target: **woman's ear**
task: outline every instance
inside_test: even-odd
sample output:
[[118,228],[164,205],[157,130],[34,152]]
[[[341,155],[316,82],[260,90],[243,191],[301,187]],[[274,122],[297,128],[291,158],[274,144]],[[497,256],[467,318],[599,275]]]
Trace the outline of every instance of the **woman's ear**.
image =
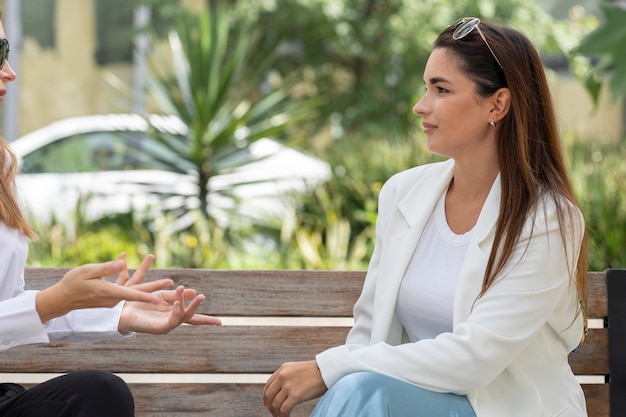
[[489,115],[491,119],[497,123],[501,120],[507,115],[510,108],[511,98],[510,89],[503,87],[496,91],[490,98],[491,107]]

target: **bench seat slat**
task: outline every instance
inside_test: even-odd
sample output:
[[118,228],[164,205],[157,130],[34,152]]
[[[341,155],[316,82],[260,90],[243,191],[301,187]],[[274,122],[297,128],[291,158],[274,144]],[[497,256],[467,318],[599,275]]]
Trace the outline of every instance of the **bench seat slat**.
[[[269,411],[262,404],[263,384],[130,384],[136,406],[135,413],[136,417],[205,417],[209,416],[224,417],[269,417]],[[300,404],[294,409],[289,417],[308,417],[318,400],[314,400]]]
[[[181,412],[186,417],[204,417],[208,415],[224,417],[267,417],[270,413],[261,405],[263,385],[249,384],[209,386],[200,384],[172,384],[165,386],[161,386],[153,384],[137,384],[132,386],[133,392],[137,403],[143,405],[137,409],[136,417],[170,417],[175,416],[177,411]],[[588,403],[589,417],[605,417],[609,415],[609,394],[608,385],[583,385],[583,389],[587,398],[592,398]],[[310,415],[318,400],[314,400],[300,404],[294,409],[290,417],[305,417]],[[159,414],[162,409],[172,410],[175,414]],[[236,410],[232,405],[237,404]]]
[[[204,417],[208,416],[231,417],[266,417],[270,414],[262,404],[263,385],[258,384],[130,384],[136,404],[136,417]],[[583,389],[588,399],[589,417],[605,417],[609,415],[609,391],[607,385],[582,385]],[[308,417],[318,400],[314,400],[300,404],[294,408],[291,417]]]

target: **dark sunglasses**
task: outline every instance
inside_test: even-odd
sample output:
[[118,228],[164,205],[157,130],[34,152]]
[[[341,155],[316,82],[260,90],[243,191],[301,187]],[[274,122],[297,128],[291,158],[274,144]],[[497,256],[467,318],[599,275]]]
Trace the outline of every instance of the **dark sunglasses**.
[[490,51],[492,55],[502,70],[503,67],[492,48],[491,48],[479,26],[480,19],[475,17],[466,17],[460,19],[455,22],[452,26],[456,26],[452,36],[454,40],[458,40],[463,38],[469,34],[473,29],[476,29],[478,33]]
[[4,39],[0,40],[0,69],[2,69],[7,61],[9,56],[9,43],[7,39]]

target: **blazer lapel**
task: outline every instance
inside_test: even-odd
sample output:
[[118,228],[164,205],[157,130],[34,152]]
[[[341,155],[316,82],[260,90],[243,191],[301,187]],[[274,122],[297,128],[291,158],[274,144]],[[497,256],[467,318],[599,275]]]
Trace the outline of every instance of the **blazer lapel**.
[[[380,273],[384,275],[377,280],[375,307],[376,314],[373,319],[372,330],[372,341],[388,340],[391,324],[394,318],[396,301],[399,288],[406,269],[420,238],[424,228],[439,198],[449,185],[452,178],[454,162],[450,160],[437,166],[417,180],[398,204],[398,211],[389,219],[388,228],[389,232],[385,242],[386,250],[382,256],[380,264]],[[407,181],[415,178],[408,176]],[[399,183],[398,188],[404,188]]]
[[501,186],[500,175],[498,175],[484,204],[476,224],[460,274],[455,298],[453,317],[453,326],[467,319],[476,298],[481,291],[484,275],[494,238],[496,222],[499,214],[501,194]]
[[[454,163],[451,159],[435,167],[420,178],[408,192],[398,205],[399,210],[409,227],[413,230],[419,230],[420,234],[429,218],[441,194],[448,188],[453,176]],[[410,248],[412,253],[414,248]]]

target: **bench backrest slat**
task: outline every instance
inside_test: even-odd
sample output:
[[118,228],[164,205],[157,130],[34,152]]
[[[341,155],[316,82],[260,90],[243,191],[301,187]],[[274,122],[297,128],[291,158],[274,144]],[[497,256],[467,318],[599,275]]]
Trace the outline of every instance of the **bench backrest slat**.
[[607,291],[607,272],[589,272],[588,277],[588,312],[589,318],[600,318],[605,319],[609,316]]
[[285,361],[309,360],[321,351],[344,342],[348,329],[339,327],[318,328],[310,327],[285,327],[233,326],[193,328],[186,326],[175,330],[166,336],[140,335],[133,341],[110,341],[75,343],[54,343],[44,346],[14,349],[0,353],[0,370],[9,368],[14,372],[45,372],[74,371],[87,368],[104,369],[119,373],[134,372],[187,373],[272,373]]
[[[353,305],[360,294],[365,271],[335,271],[255,270],[245,271],[189,269],[154,269],[149,272],[149,279],[170,278],[177,284],[193,288],[206,295],[207,299],[201,307],[200,312],[222,316],[298,316],[351,317]],[[56,282],[67,272],[68,268],[30,268],[28,272],[27,285],[33,289],[42,289]]]

